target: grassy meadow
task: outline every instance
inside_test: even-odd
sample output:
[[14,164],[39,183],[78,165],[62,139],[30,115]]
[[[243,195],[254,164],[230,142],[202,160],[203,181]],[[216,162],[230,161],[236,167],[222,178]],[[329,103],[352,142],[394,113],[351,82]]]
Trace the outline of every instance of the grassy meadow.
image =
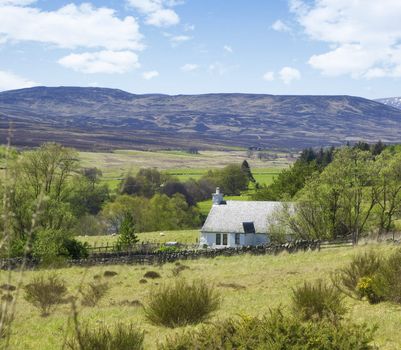
[[255,158],[249,159],[245,150],[219,151],[200,151],[199,154],[192,154],[182,151],[147,151],[119,150],[112,153],[90,152],[79,152],[82,167],[96,167],[102,170],[103,176],[103,180],[109,184],[111,188],[116,188],[123,177],[129,173],[136,174],[140,168],[156,168],[167,172],[183,181],[187,180],[191,178],[198,179],[211,169],[220,168],[232,163],[241,164],[243,160],[247,159],[257,181],[262,184],[269,184],[276,175],[284,168],[288,167],[295,159],[293,155],[289,153],[271,151],[272,157],[274,154],[275,160],[260,160]]
[[[175,264],[167,264],[163,266],[130,266],[126,265],[102,266],[87,268],[75,267],[58,269],[57,273],[68,283],[70,295],[76,295],[80,285],[93,281],[94,275],[101,275],[107,270],[116,271],[118,275],[108,279],[111,289],[96,308],[79,308],[79,319],[95,327],[103,323],[110,325],[120,322],[136,324],[145,331],[145,349],[155,349],[158,342],[162,342],[166,336],[182,329],[171,329],[150,325],[145,317],[143,308],[137,302],[146,305],[150,291],[165,283],[171,283],[177,278],[184,278],[188,280],[204,279],[221,293],[222,305],[211,320],[216,321],[239,314],[261,315],[278,306],[288,307],[291,295],[291,289],[307,281],[313,281],[317,279],[328,279],[334,269],[346,265],[354,254],[370,249],[380,250],[384,254],[389,254],[394,247],[385,245],[367,246],[325,249],[320,252],[311,252],[292,254],[282,254],[278,256],[254,256],[222,257],[181,262],[190,267],[175,278],[172,272]],[[61,349],[67,333],[71,331],[70,308],[67,304],[58,306],[55,312],[47,317],[41,317],[38,310],[24,300],[22,291],[17,303],[15,322],[11,339],[11,348],[25,350],[48,350]],[[357,301],[346,297],[347,316],[356,322],[365,322],[378,325],[375,342],[381,350],[400,349],[401,337],[399,330],[401,307],[387,303],[371,305],[366,301]],[[139,284],[145,272],[151,270],[160,272],[161,278],[156,280],[150,280],[145,284]],[[44,271],[27,271],[23,276],[23,284],[27,284],[35,276]],[[3,271],[0,278],[0,284],[8,283],[8,273]],[[11,283],[16,284],[19,277],[18,273],[11,272]]]
[[[199,230],[181,230],[179,231],[162,231],[163,235],[160,235],[161,232],[153,232],[137,233],[138,238],[140,242],[155,242],[159,243],[174,242],[179,242],[185,244],[195,244],[199,238]],[[114,244],[117,240],[119,236],[106,235],[108,236],[103,235],[99,236],[77,236],[76,238],[83,242],[86,242],[92,246],[101,246],[110,245]]]

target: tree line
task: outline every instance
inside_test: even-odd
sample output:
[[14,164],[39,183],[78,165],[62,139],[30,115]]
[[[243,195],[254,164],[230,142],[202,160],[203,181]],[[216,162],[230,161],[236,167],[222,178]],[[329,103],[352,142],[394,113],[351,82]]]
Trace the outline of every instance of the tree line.
[[196,228],[200,227],[202,219],[197,203],[210,197],[218,185],[228,194],[238,194],[245,189],[253,178],[248,164],[230,165],[222,169],[210,171],[197,181],[192,179],[181,183],[177,178],[154,169],[142,169],[135,175],[127,175],[122,181],[117,191],[113,191],[102,181],[102,172],[96,168],[82,168],[79,163],[78,154],[75,150],[55,143],[46,143],[35,150],[20,152],[4,148],[0,149],[0,161],[6,162],[6,176],[1,181],[2,202],[0,224],[2,231],[0,256],[21,256],[25,254],[54,262],[58,258],[76,258],[87,254],[87,247],[75,239],[75,235],[93,235],[129,232],[131,243],[134,232]]
[[[385,146],[380,142],[374,145],[359,143],[353,146],[348,145],[338,149],[330,149],[318,154],[326,154],[327,162],[319,164],[314,155],[308,156],[309,152],[305,152],[298,162],[278,179],[273,184],[270,192],[265,189],[265,194],[271,195],[280,185],[284,189],[281,198],[287,202],[283,209],[273,215],[272,222],[269,228],[273,235],[282,239],[287,235],[305,238],[332,239],[343,238],[351,238],[355,244],[360,238],[369,234],[380,236],[396,231],[396,221],[401,218],[401,154],[398,146]],[[291,178],[297,180],[285,187],[286,181]]]

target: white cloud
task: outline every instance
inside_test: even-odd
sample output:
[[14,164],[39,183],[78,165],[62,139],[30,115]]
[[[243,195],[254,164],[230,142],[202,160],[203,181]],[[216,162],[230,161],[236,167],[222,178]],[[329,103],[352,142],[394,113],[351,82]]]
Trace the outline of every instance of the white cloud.
[[181,68],[181,70],[184,72],[191,72],[196,70],[199,69],[199,65],[197,64],[191,64],[190,63],[183,65]]
[[326,42],[332,47],[329,52],[314,55],[309,59],[309,64],[326,75],[336,76],[345,74],[357,78],[371,78],[387,76],[399,77],[401,70],[401,28],[400,24],[401,10],[401,0],[356,0],[352,1],[346,0],[316,0],[312,3],[301,0],[291,0],[290,8],[295,14],[299,23],[304,29],[306,34],[313,39]]
[[155,70],[151,70],[153,71],[149,71],[143,72],[142,77],[146,80],[150,80],[154,78],[159,76],[159,72]]
[[274,75],[275,75],[273,71],[269,71],[267,72],[263,75],[263,79],[266,81],[273,81],[274,79]]
[[209,72],[213,74],[216,74],[222,76],[240,67],[237,65],[227,65],[221,62],[217,61],[209,65]]
[[0,71],[0,91],[16,89],[32,87],[40,84],[37,83],[21,77],[10,72],[4,71]]
[[290,32],[291,30],[291,28],[286,24],[282,21],[281,20],[277,20],[272,24],[271,28],[276,31],[281,32]]
[[301,73],[297,69],[290,67],[283,67],[279,72],[279,77],[284,83],[288,85],[292,83],[292,81],[297,80],[299,80],[301,77]]
[[0,6],[10,5],[13,6],[24,6],[29,5],[36,2],[38,0],[0,0]]
[[11,41],[32,41],[56,45],[57,47],[74,49],[79,47],[92,48],[104,48],[110,50],[122,50],[127,49],[138,50],[143,48],[142,39],[137,21],[132,17],[121,19],[117,17],[114,10],[106,8],[95,8],[89,4],[78,5],[70,4],[55,11],[46,12],[37,8],[9,6],[1,7],[0,12],[0,41],[4,42]]
[[177,13],[169,7],[172,7],[183,3],[182,1],[164,0],[127,0],[128,4],[133,7],[146,16],[145,22],[150,25],[153,25],[159,27],[165,27],[175,25],[179,23],[180,19]]
[[170,39],[171,42],[176,44],[188,41],[192,39],[192,37],[184,35],[178,35],[176,36],[171,36]]
[[184,31],[188,32],[190,31],[194,31],[195,29],[195,25],[187,24],[185,24],[184,27]]
[[138,62],[138,55],[130,51],[100,51],[98,52],[90,52],[78,54],[71,54],[60,59],[59,62],[62,66],[75,70],[75,71],[90,74],[103,73],[105,74],[124,73],[140,66]]
[[226,52],[231,53],[233,53],[233,50],[231,46],[227,45],[226,44],[223,48]]

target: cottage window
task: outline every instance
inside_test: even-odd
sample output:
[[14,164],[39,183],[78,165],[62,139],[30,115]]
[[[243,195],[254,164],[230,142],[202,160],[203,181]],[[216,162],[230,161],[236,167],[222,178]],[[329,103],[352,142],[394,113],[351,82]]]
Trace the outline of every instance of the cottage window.
[[227,234],[223,234],[223,245],[227,245],[228,244],[227,239],[228,234],[227,236]]
[[246,234],[255,233],[256,231],[254,225],[254,223],[252,222],[243,222],[243,227],[245,235]]
[[236,233],[235,236],[235,245],[240,245],[240,233]]
[[216,245],[221,245],[221,234],[216,234]]

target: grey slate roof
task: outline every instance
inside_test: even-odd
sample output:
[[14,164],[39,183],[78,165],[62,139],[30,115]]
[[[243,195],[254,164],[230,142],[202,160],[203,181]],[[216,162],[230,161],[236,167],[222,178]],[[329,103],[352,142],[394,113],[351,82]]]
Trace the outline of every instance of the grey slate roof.
[[201,232],[213,232],[236,233],[244,233],[243,222],[253,222],[254,224],[256,233],[267,233],[268,223],[269,216],[277,209],[282,206],[282,202],[252,201],[227,201],[226,204],[217,205],[213,205],[204,225],[201,230]]

